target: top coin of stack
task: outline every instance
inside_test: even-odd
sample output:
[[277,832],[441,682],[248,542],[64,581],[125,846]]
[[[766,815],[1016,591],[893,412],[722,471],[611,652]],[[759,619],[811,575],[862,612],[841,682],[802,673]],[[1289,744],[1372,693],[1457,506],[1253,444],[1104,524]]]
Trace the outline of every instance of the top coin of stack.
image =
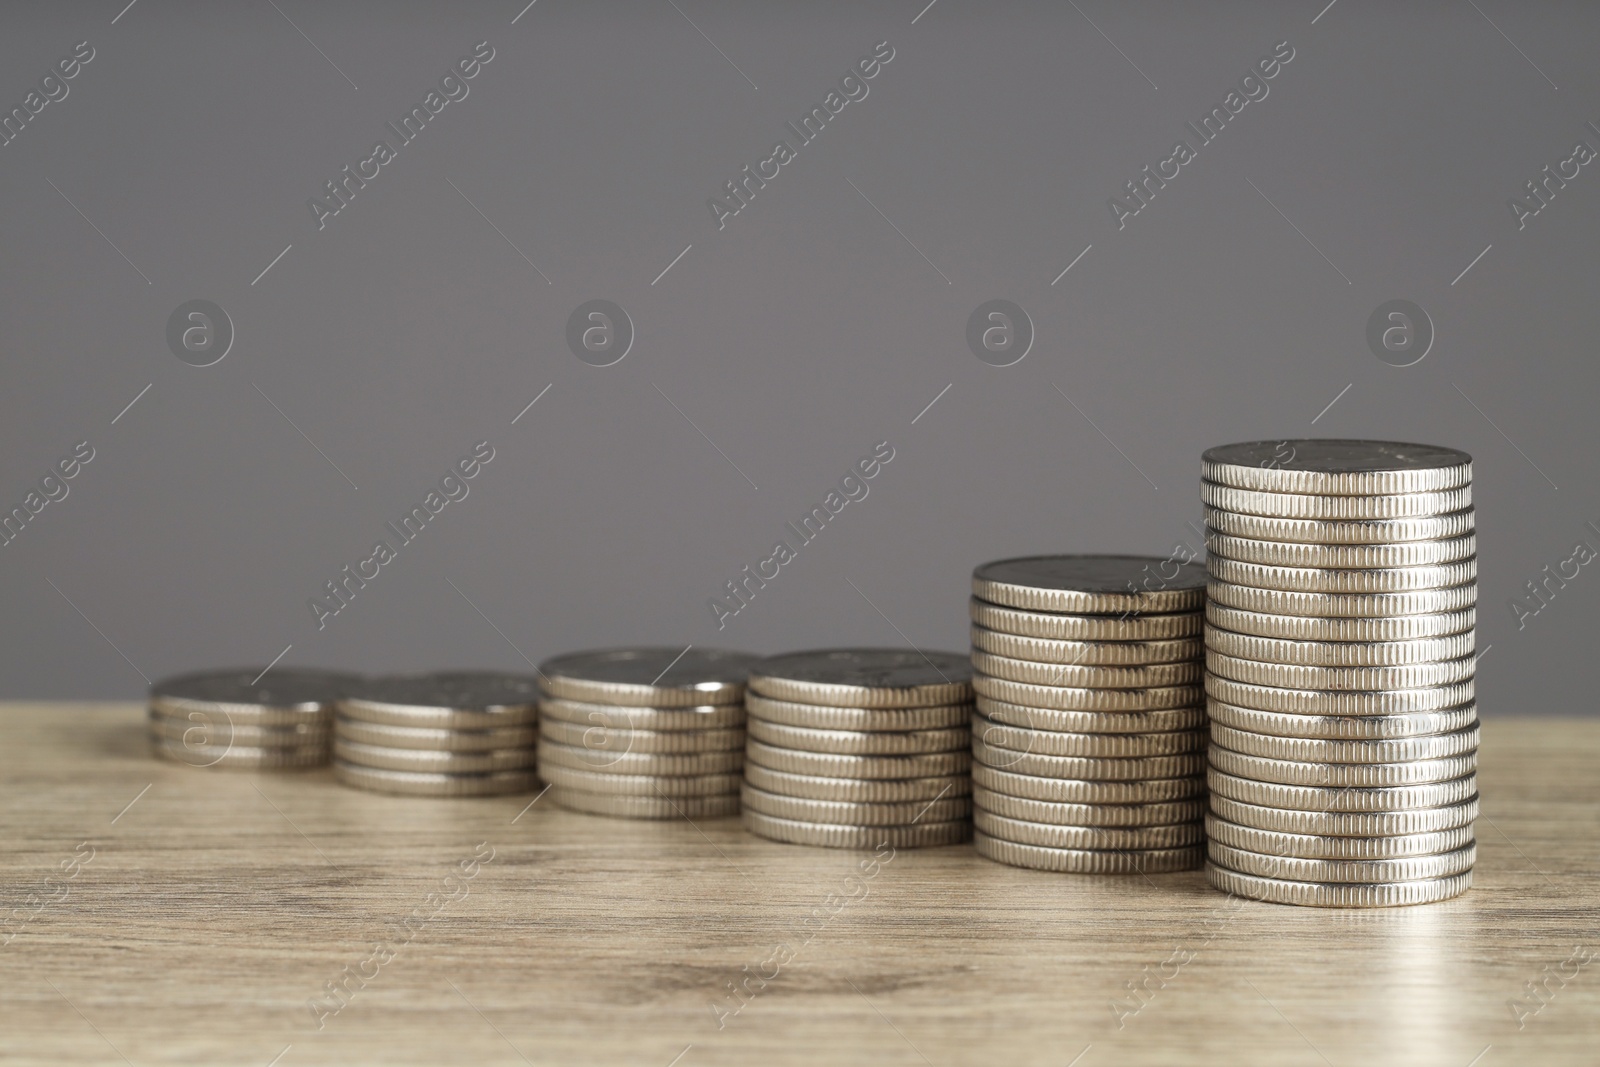
[[540,728],[539,771],[557,805],[586,813],[635,818],[691,818],[736,814],[745,742],[745,678],[754,654],[691,647],[687,648],[630,648],[571,653],[548,660],[540,666]]
[[334,769],[339,782],[352,787],[405,795],[453,797],[500,795],[526,791],[534,785],[536,688],[531,677],[484,671],[455,671],[371,679],[340,700],[335,718]]
[[976,710],[973,729],[976,848],[991,859],[1017,866],[1076,873],[1149,873],[1197,868],[1203,860],[1205,714],[1201,705],[1203,568],[1174,558],[1122,556],[1039,556],[993,562],[974,569],[971,613]]
[[827,847],[872,849],[940,845],[966,841],[971,831],[969,724],[972,708],[971,670],[965,657],[953,653],[871,648],[797,652],[759,661],[749,673],[749,736],[743,796],[744,826],[753,832],[779,841]]
[[1367,907],[1423,903],[1457,896],[1469,887],[1475,854],[1477,714],[1474,699],[1476,564],[1470,455],[1449,448],[1378,441],[1300,440],[1227,445],[1204,453],[1202,491],[1208,529],[1207,688],[1211,721],[1208,880],[1218,889],[1274,902],[1329,907]]
[[330,671],[281,667],[198,672],[157,681],[150,686],[148,723],[154,754],[198,768],[289,769],[318,766],[328,763],[334,703],[357,681],[353,676]]

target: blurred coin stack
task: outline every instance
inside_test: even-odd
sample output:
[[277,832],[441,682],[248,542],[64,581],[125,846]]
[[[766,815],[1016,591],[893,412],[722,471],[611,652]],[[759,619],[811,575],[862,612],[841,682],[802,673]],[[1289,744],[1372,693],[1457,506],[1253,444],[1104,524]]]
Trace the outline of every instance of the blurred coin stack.
[[1201,494],[1206,507],[1209,583],[1206,684],[1211,722],[1208,880],[1217,889],[1279,903],[1334,907],[1371,907],[1425,903],[1454,897],[1469,889],[1475,854],[1477,716],[1474,700],[1476,565],[1470,455],[1449,448],[1377,441],[1303,440],[1230,444],[1204,453]]
[[889,649],[842,649],[792,653],[760,660],[749,673],[749,737],[742,798],[744,827],[760,836],[796,844],[853,849],[900,848],[953,844],[967,840],[971,835],[970,722],[972,711],[971,669],[965,657],[952,653]]
[[565,808],[593,814],[644,819],[695,818],[736,814],[745,743],[745,677],[756,655],[692,647],[686,648],[629,648],[564,654],[540,665],[540,775],[548,785],[552,801]]
[[334,703],[357,681],[353,676],[324,670],[285,668],[254,668],[193,673],[153,682],[149,690],[148,723],[154,754],[197,768],[277,770],[322,766],[329,760]]
[[362,683],[339,702],[335,720],[333,756],[336,779],[347,786],[380,792],[418,796],[455,797],[499,795],[528,791],[535,785],[536,687],[530,677],[483,671],[458,671],[376,678]]
[[976,709],[972,730],[976,847],[984,857],[1016,866],[1072,873],[1150,873],[1194,869],[1203,862],[1205,712],[1201,685],[1205,568],[1175,558],[1071,555],[1017,558],[976,567],[970,608]]

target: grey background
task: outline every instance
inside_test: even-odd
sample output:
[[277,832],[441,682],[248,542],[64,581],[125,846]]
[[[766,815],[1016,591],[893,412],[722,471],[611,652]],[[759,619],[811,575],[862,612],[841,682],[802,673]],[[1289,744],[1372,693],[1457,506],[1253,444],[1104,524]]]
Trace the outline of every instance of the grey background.
[[[7,109],[81,39],[97,56],[0,156],[3,353],[0,492],[8,509],[79,439],[97,456],[0,556],[0,695],[136,699],[148,677],[204,666],[281,661],[380,670],[449,665],[519,668],[559,651],[619,643],[722,645],[760,651],[861,643],[965,649],[967,577],[975,563],[1016,553],[1197,548],[1199,452],[1224,441],[1318,435],[1413,439],[1474,453],[1481,557],[1480,702],[1484,715],[1589,712],[1600,578],[1586,570],[1520,632],[1506,603],[1600,519],[1594,410],[1598,166],[1591,165],[1520,233],[1505,201],[1581,138],[1598,148],[1600,8],[1576,3],[1284,4],[833,3],[617,2],[367,4],[110,2],[6,5],[0,42],[0,103]],[[719,633],[705,603],[882,439],[897,455],[835,522]],[[483,39],[497,55],[454,102],[320,233],[305,203]],[[1283,39],[1296,57],[1196,160],[1119,233],[1106,202]],[[483,438],[497,458],[321,632],[306,603]],[[719,233],[705,200],[772,145],[881,39],[897,51],[870,87]],[[1417,301],[1437,324],[1434,350],[1415,367],[1388,367],[1365,348],[1367,315],[1393,297]],[[588,367],[565,347],[567,314],[595,297],[623,305],[638,330],[632,353],[614,367]],[[963,340],[968,313],[992,297],[1025,307],[1038,333],[1029,357],[1007,369],[980,363]],[[195,297],[219,302],[238,330],[232,352],[214,367],[186,366],[164,344],[168,313]]]

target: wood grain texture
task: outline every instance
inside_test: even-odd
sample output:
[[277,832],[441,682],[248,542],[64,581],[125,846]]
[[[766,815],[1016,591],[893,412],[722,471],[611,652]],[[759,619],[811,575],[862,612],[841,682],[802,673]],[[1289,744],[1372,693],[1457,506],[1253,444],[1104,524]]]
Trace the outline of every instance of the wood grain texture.
[[[147,756],[140,709],[129,705],[0,705],[4,910],[19,906],[0,956],[0,1062],[52,1063],[315,1064],[865,1064],[1473,1064],[1594,1063],[1600,1043],[1600,958],[1572,974],[1574,947],[1600,955],[1600,722],[1511,720],[1484,723],[1477,886],[1464,898],[1430,907],[1339,913],[1234,901],[1205,887],[1200,873],[1125,878],[1048,875],[989,864],[967,846],[900,852],[868,878],[860,854],[777,845],[742,833],[736,819],[651,824],[575,815],[525,797],[449,801],[393,798],[341,789],[326,771],[260,775],[192,770]],[[321,1026],[309,1003],[348,968],[376,974]],[[94,858],[35,913],[27,902],[86,841]],[[713,1004],[732,1010],[726,985],[762,970],[778,973],[720,1028]],[[1520,1028],[1509,1005],[1550,966],[1545,1005]],[[457,893],[401,945],[388,931],[434,895]],[[858,894],[805,939],[801,922],[836,894]],[[388,937],[394,957],[374,968],[372,946]],[[769,963],[785,941],[794,958]]]

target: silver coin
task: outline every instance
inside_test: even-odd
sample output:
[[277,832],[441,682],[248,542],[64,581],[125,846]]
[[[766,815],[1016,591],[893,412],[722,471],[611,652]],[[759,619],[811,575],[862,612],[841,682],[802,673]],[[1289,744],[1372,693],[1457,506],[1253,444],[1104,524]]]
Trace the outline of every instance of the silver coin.
[[1208,856],[1213,864],[1242,873],[1287,880],[1336,883],[1385,883],[1447,877],[1463,873],[1474,866],[1476,855],[1475,844],[1469,844],[1454,851],[1437,855],[1394,858],[1341,860],[1263,855],[1232,847],[1214,839],[1208,842]]
[[1355,787],[1308,786],[1263,782],[1237,776],[1209,767],[1205,783],[1213,794],[1263,807],[1282,808],[1313,812],[1391,812],[1425,808],[1438,808],[1459,804],[1477,794],[1475,774],[1451,781],[1414,785],[1369,788]]
[[1020,844],[1075,850],[1160,850],[1186,847],[1202,843],[1205,838],[1204,826],[1197,822],[1176,825],[1123,828],[1109,828],[1094,826],[1071,826],[1014,819],[994,814],[980,808],[972,814],[975,829],[992,837]]
[[580,747],[597,752],[688,753],[743,750],[747,732],[742,728],[687,731],[654,731],[612,726],[586,725],[542,717],[538,736],[555,743]]
[[1244,514],[1223,509],[1208,507],[1203,510],[1207,527],[1216,532],[1257,540],[1301,542],[1319,544],[1381,544],[1455,538],[1473,532],[1475,528],[1474,510],[1470,508],[1444,515],[1362,520],[1332,520],[1276,517]]
[[832,707],[769,699],[751,692],[747,697],[749,715],[767,722],[807,728],[875,732],[896,732],[941,729],[963,726],[971,719],[972,703],[895,709]]
[[176,740],[153,738],[151,744],[153,753],[157,756],[199,769],[278,770],[300,769],[325,765],[329,758],[329,749],[324,743],[295,748],[271,747],[252,747],[228,744],[214,745],[195,745]]
[[1475,704],[1435,711],[1415,712],[1392,715],[1313,715],[1268,711],[1239,707],[1212,699],[1207,705],[1214,730],[1218,725],[1236,730],[1288,739],[1351,741],[1416,738],[1453,733],[1478,722]]
[[969,614],[971,621],[993,632],[1050,640],[1077,641],[1156,641],[1175,640],[1193,636],[1200,632],[1196,610],[1172,613],[1113,614],[1075,614],[1033,611],[1004,607],[974,597],[969,600]]
[[975,648],[995,655],[1037,662],[1091,666],[1138,666],[1174,663],[1197,660],[1205,646],[1199,636],[1161,641],[1106,640],[1102,641],[1054,640],[1021,636],[991,630],[974,624],[970,629],[971,641]]
[[333,745],[333,757],[341,761],[366,767],[418,772],[452,774],[476,774],[520,770],[533,767],[536,754],[532,746],[481,752],[451,752],[377,746],[335,738]]
[[1449,782],[1473,773],[1477,764],[1475,751],[1462,755],[1434,759],[1412,760],[1396,763],[1327,763],[1274,759],[1244,754],[1212,745],[1209,754],[1210,766],[1219,771],[1255,781],[1307,786],[1379,788]]
[[1206,864],[1207,882],[1218,890],[1257,901],[1303,906],[1350,908],[1369,908],[1416,905],[1441,901],[1460,896],[1472,886],[1472,871],[1445,878],[1382,884],[1334,884],[1290,881],[1247,875]]
[[1202,481],[1200,494],[1203,503],[1210,507],[1239,513],[1273,517],[1325,520],[1357,520],[1426,517],[1452,513],[1471,507],[1473,503],[1470,484],[1447,490],[1397,494],[1345,495],[1297,494],[1238,489]]
[[1019,727],[993,721],[981,715],[974,715],[970,736],[978,738],[991,747],[1023,752],[1037,752],[1048,755],[1111,758],[1162,756],[1201,751],[1206,747],[1207,734],[1202,728],[1162,733],[1117,734],[1105,733],[1075,733]]
[[815,729],[770,723],[754,718],[748,724],[749,737],[763,743],[780,747],[822,753],[869,755],[910,755],[964,750],[969,746],[971,734],[969,726],[945,729],[898,732],[874,732],[827,729]]
[[1145,711],[1100,712],[1096,711],[1066,711],[1033,707],[980,697],[976,701],[976,710],[996,723],[1034,730],[1049,730],[1070,733],[1099,733],[1120,734],[1167,733],[1204,727],[1207,721],[1204,708],[1192,707]]
[[922,823],[898,826],[853,826],[815,823],[772,817],[745,807],[741,815],[744,827],[754,834],[786,843],[848,849],[910,848],[958,844],[971,837],[971,822],[965,819],[940,823]]
[[827,777],[774,770],[748,761],[745,767],[745,781],[753,787],[769,793],[820,800],[859,803],[896,803],[940,799],[970,795],[972,788],[972,777],[966,773],[910,779],[858,779]]
[[544,697],[539,702],[540,719],[613,729],[632,729],[665,732],[736,728],[744,726],[746,714],[743,704],[703,705],[672,708],[661,708],[626,706]]
[[569,700],[657,708],[734,704],[742,702],[747,673],[759,657],[747,653],[691,647],[686,649],[667,647],[626,648],[577,652],[554,657],[540,664],[540,688],[546,695]]
[[1126,804],[1079,803],[1040,800],[1010,796],[975,784],[972,798],[977,807],[1001,816],[1033,822],[1072,826],[1139,827],[1198,822],[1207,811],[1204,797],[1158,803]]
[[966,656],[949,652],[866,648],[807,651],[770,657],[752,667],[749,684],[752,691],[772,699],[839,707],[876,708],[911,708],[964,703],[971,700],[971,667]]
[[1260,613],[1333,617],[1386,618],[1394,616],[1449,613],[1475,606],[1477,598],[1477,585],[1470,583],[1448,588],[1389,593],[1340,594],[1266,589],[1213,580],[1208,587],[1210,596],[1222,605]]
[[1479,803],[1476,794],[1458,803],[1439,807],[1383,812],[1348,812],[1286,809],[1237,801],[1213,792],[1209,799],[1212,811],[1217,817],[1239,826],[1290,834],[1361,838],[1395,837],[1470,828],[1479,813]]
[[1246,660],[1313,666],[1365,667],[1432,663],[1470,656],[1475,650],[1475,631],[1446,636],[1402,641],[1365,642],[1335,641],[1297,641],[1235,633],[1208,625],[1206,635],[1207,648],[1218,653]]
[[312,746],[325,747],[331,743],[332,732],[326,724],[304,724],[285,726],[262,726],[250,724],[233,724],[225,717],[206,716],[195,713],[194,719],[151,713],[147,718],[152,737],[208,748],[233,745],[261,748],[294,748]]
[[735,794],[674,798],[655,795],[647,796],[599,793],[549,786],[550,801],[569,810],[590,814],[621,818],[660,820],[683,818],[691,820],[736,815],[740,809],[739,796]]
[[1445,830],[1412,834],[1375,837],[1358,837],[1289,833],[1239,825],[1208,814],[1205,821],[1205,835],[1221,844],[1269,856],[1285,856],[1315,859],[1391,859],[1416,856],[1428,856],[1455,851],[1474,842],[1474,831],[1471,825]]
[[1443,686],[1468,681],[1474,677],[1476,657],[1470,656],[1441,662],[1362,667],[1299,665],[1243,659],[1208,650],[1206,657],[1206,668],[1210,673],[1244,683],[1291,689],[1347,691],[1367,691],[1413,689]]
[[531,724],[536,718],[537,687],[532,677],[483,671],[455,671],[385,677],[364,680],[339,702],[338,709],[345,717],[388,725],[464,729],[490,729]]
[[684,777],[735,773],[742,769],[745,753],[737,750],[688,753],[665,753],[617,751],[554,743],[546,739],[538,745],[539,767],[563,767],[575,770],[617,775],[680,776]]
[[1236,729],[1214,721],[1211,726],[1211,740],[1216,745],[1233,752],[1279,760],[1349,764],[1379,764],[1453,757],[1475,752],[1479,743],[1479,730],[1476,724],[1452,732],[1423,736],[1376,739],[1333,739],[1276,736]]
[[1211,532],[1206,538],[1207,550],[1215,557],[1247,563],[1283,567],[1303,567],[1325,569],[1377,569],[1447,564],[1475,557],[1476,539],[1474,534],[1443,540],[1400,542],[1383,544],[1329,545],[1280,541],[1264,541]]
[[1088,781],[1132,781],[1197,776],[1205,769],[1206,757],[1198,752],[1174,755],[1127,758],[1107,758],[1060,756],[998,748],[984,742],[981,737],[974,736],[972,743],[973,757],[990,768],[1024,774]]
[[975,851],[987,858],[1006,865],[1060,873],[1103,874],[1149,874],[1191,870],[1200,866],[1204,858],[1204,849],[1200,846],[1162,850],[1107,850],[1063,849],[1005,841],[980,832],[973,836]]
[[1214,627],[1231,632],[1287,640],[1347,642],[1381,642],[1434,638],[1473,631],[1475,623],[1475,608],[1468,608],[1454,612],[1371,618],[1343,618],[1272,614],[1235,609],[1214,601],[1207,604],[1206,619]]
[[370,791],[403,795],[435,797],[462,797],[504,795],[530,791],[538,781],[531,769],[484,774],[466,774],[424,773],[365,767],[334,760],[333,767],[335,778],[343,785]]
[[1243,562],[1212,556],[1207,563],[1208,573],[1216,580],[1261,588],[1310,592],[1343,593],[1376,593],[1448,588],[1475,580],[1477,576],[1477,557],[1445,564],[1365,569],[1337,569],[1273,566]]
[[746,755],[750,762],[775,770],[831,778],[896,779],[936,777],[961,773],[971,765],[971,752],[957,751],[898,756],[851,755],[814,752],[776,747],[751,739],[747,744]]
[[1136,666],[1088,666],[1038,662],[995,655],[975,649],[971,655],[974,670],[995,678],[1038,685],[1091,688],[1143,689],[1191,684],[1199,681],[1202,673],[1201,664],[1197,661]]
[[972,680],[973,689],[981,697],[1029,707],[1062,711],[1124,712],[1162,710],[1200,705],[1204,698],[1204,691],[1200,685],[1186,685],[1140,689],[1104,689],[1039,685],[1001,679],[975,673]]
[[930,800],[893,803],[868,803],[813,799],[766,792],[746,784],[741,791],[743,808],[773,817],[803,822],[856,826],[893,826],[926,823],[932,824],[970,819],[972,812],[971,796],[948,797]]
[[1102,805],[1162,803],[1198,797],[1205,793],[1205,782],[1197,775],[1179,778],[1126,781],[1090,781],[1047,777],[998,769],[975,763],[970,774],[973,785],[1015,797],[1049,802]]
[[1244,442],[1207,449],[1202,458],[1202,477],[1209,481],[1238,488],[1273,492],[1362,495],[1437,491],[1467,485],[1472,481],[1472,462],[1469,453],[1437,446],[1399,442],[1331,439]]
[[162,714],[185,719],[196,713],[212,722],[224,718],[236,725],[287,726],[310,722],[325,722],[330,718],[334,702],[360,680],[354,675],[310,668],[274,667],[269,669],[249,668],[197,672],[158,680],[149,689],[149,707]]
[[1242,707],[1272,711],[1314,715],[1394,715],[1413,712],[1442,710],[1471,703],[1475,695],[1474,682],[1468,681],[1435,687],[1377,691],[1320,691],[1266,686],[1240,682],[1209,674],[1204,685],[1207,695],[1216,700]]
[[1168,613],[1195,610],[1204,604],[1204,570],[1198,564],[1180,563],[1159,557],[1108,555],[1060,555],[1013,558],[986,563],[973,570],[972,595],[990,603],[1023,610],[1094,614],[1137,613]]
[[742,779],[739,773],[696,775],[619,774],[575,769],[545,762],[543,746],[539,755],[538,776],[552,786],[592,793],[645,796],[666,796],[674,798],[710,796],[737,792]]
[[342,714],[335,717],[335,730],[340,738],[354,742],[397,748],[422,749],[438,751],[477,752],[527,747],[537,743],[537,730],[533,725],[527,725],[488,730],[464,730],[430,727],[394,726],[348,718]]

